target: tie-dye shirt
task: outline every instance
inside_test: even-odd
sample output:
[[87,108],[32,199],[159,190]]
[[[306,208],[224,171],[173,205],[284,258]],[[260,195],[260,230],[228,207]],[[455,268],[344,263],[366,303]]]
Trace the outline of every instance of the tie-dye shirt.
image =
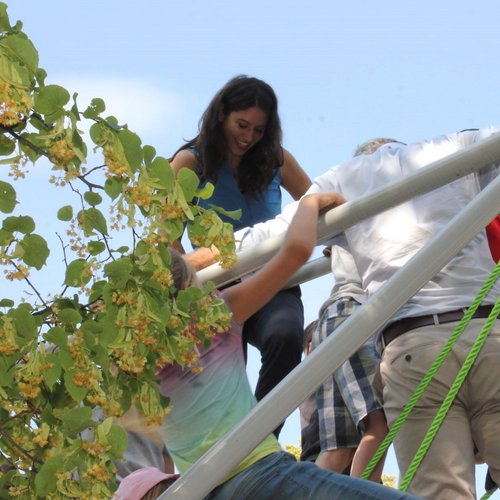
[[[233,321],[229,331],[215,336],[209,348],[201,352],[200,360],[201,372],[195,373],[188,369],[183,369],[178,365],[168,365],[159,372],[160,392],[170,398],[172,410],[166,416],[161,430],[161,434],[179,472],[184,472],[238,423],[243,419],[256,404],[247,376],[241,341],[241,328]],[[271,434],[239,464],[226,480],[262,458],[281,449],[275,436]],[[220,296],[224,299],[224,291]]]

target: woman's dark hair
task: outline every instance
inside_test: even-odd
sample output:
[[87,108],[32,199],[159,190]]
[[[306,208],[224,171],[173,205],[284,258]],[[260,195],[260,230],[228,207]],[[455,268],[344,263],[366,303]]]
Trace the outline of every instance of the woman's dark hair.
[[243,157],[238,167],[238,181],[240,190],[246,195],[255,195],[265,189],[271,182],[278,168],[283,164],[282,133],[278,110],[277,98],[272,88],[262,80],[244,75],[240,75],[231,79],[215,95],[199,121],[199,134],[176,151],[173,157],[180,151],[192,147],[196,149],[198,162],[201,168],[200,174],[202,178],[213,182],[217,180],[218,172],[227,158],[227,146],[223,126],[220,120],[220,111],[226,118],[231,112],[245,110],[256,106],[267,114],[267,122],[262,139],[249,150]]

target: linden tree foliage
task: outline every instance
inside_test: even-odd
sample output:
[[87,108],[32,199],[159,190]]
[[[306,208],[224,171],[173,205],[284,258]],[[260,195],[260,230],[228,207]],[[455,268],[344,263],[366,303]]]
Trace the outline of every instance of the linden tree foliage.
[[[160,394],[155,378],[159,366],[173,362],[196,369],[199,345],[206,345],[215,332],[225,330],[230,319],[223,301],[214,297],[213,287],[189,288],[177,294],[172,279],[169,245],[180,237],[189,220],[189,236],[198,245],[218,247],[225,266],[234,260],[234,240],[230,224],[223,224],[213,209],[205,211],[194,204],[194,198],[210,198],[212,185],[199,189],[197,175],[185,168],[175,177],[169,163],[115,117],[105,115],[105,102],[97,97],[81,109],[78,97],[57,84],[45,85],[46,73],[39,65],[38,53],[19,22],[11,26],[5,3],[0,3],[0,169],[0,265],[3,271],[0,301],[0,498],[109,498],[115,488],[115,460],[120,459],[127,445],[126,433],[118,419],[134,405],[151,424],[159,424],[168,408],[168,399]],[[56,245],[50,242],[54,235],[52,224],[38,224],[39,213],[26,213],[16,189],[20,183],[29,183],[34,167],[38,172],[32,195],[42,200],[48,187],[62,193],[61,204],[53,215],[53,223],[65,228]],[[45,294],[37,280],[45,269],[50,268],[50,283],[59,288]],[[22,297],[6,296],[13,283],[22,284],[28,292]]]

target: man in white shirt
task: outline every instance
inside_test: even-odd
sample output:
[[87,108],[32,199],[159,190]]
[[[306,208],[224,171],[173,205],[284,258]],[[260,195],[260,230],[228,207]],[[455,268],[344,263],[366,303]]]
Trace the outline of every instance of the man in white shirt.
[[[495,266],[483,230],[405,305],[391,320],[381,336],[385,345],[380,368],[384,407],[390,427],[462,317],[464,308],[468,307]],[[474,445],[489,467],[492,478],[498,485],[500,478],[500,322],[497,318],[489,336],[409,488],[412,493],[427,498],[475,498],[475,472]],[[363,286],[369,296],[375,292],[459,211],[489,182],[499,174],[499,165],[493,165],[358,223],[344,232],[361,277]],[[315,179],[308,192],[338,191],[349,201],[359,198],[390,182],[394,181],[500,131],[495,127],[479,130],[469,130],[411,144],[390,143],[382,146],[374,153],[359,156],[337,166]],[[500,286],[497,282],[461,337],[395,439],[395,449],[401,473],[405,473],[426,432],[466,356],[500,293]],[[293,203],[276,219],[235,233],[242,249],[283,231],[295,211]]]

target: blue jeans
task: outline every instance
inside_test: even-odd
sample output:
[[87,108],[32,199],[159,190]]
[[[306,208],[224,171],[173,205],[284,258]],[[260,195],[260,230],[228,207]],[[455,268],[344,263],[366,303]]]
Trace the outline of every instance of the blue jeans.
[[335,473],[319,467],[311,462],[297,462],[293,456],[285,452],[276,452],[260,460],[213,490],[204,500],[278,500],[282,499],[347,500],[381,500],[412,499],[417,498],[391,488],[386,487],[367,480],[363,480]]

